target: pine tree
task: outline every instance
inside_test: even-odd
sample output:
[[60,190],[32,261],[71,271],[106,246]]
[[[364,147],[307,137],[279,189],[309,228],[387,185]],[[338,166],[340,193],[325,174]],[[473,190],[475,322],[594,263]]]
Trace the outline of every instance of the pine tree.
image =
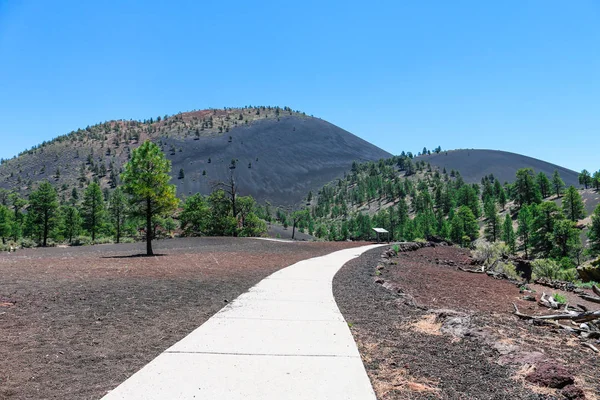
[[541,172],[536,177],[537,184],[541,193],[542,198],[545,198],[549,196],[551,191],[551,183],[545,173]]
[[481,212],[479,200],[477,193],[472,185],[464,185],[459,189],[457,197],[457,204],[459,207],[463,206],[467,206],[471,211],[475,218],[479,218],[481,216]]
[[47,241],[50,231],[56,223],[56,213],[58,206],[57,195],[56,191],[49,182],[45,181],[40,184],[38,189],[30,194],[29,199],[30,204],[28,210],[28,219],[31,224],[32,231],[38,234],[41,239],[43,248],[47,246]]
[[567,220],[558,220],[555,224],[552,236],[552,240],[554,245],[553,252],[555,256],[562,258],[572,256],[581,246],[579,232],[575,227],[574,222]]
[[532,208],[534,221],[531,242],[534,251],[546,258],[549,257],[553,247],[552,240],[552,235],[556,222],[565,218],[557,204],[549,200],[549,202],[544,202],[538,206]]
[[524,205],[519,212],[518,216],[518,220],[519,224],[517,233],[521,241],[523,249],[525,253],[525,258],[529,258],[529,250],[531,246],[531,237],[533,229],[533,216],[530,207],[526,205]]
[[514,188],[515,202],[521,207],[530,204],[536,204],[541,202],[541,193],[537,184],[534,178],[534,172],[532,168],[524,168],[518,170],[516,176],[516,180],[514,184]]
[[125,223],[126,213],[127,208],[126,199],[121,188],[116,188],[113,192],[110,197],[109,208],[109,212],[111,221],[115,230],[115,239],[116,243],[120,243],[120,240],[124,223]]
[[11,231],[11,213],[9,209],[4,205],[0,204],[0,237],[2,240],[2,244],[6,243],[6,238],[10,235]]
[[62,217],[62,225],[61,229],[62,233],[67,240],[71,243],[74,236],[78,234],[81,227],[81,217],[77,209],[73,206],[64,206],[61,211]]
[[146,224],[146,249],[147,255],[153,255],[151,240],[153,239],[152,218],[172,211],[177,207],[178,201],[175,195],[175,186],[169,184],[170,178],[171,164],[157,145],[148,140],[139,147],[133,151],[131,159],[125,166],[121,179],[124,185],[124,191],[131,197],[132,211],[136,214],[145,218]]
[[104,201],[102,191],[98,183],[92,182],[84,192],[84,199],[82,205],[82,213],[84,224],[84,228],[91,234],[92,242],[95,242],[96,234],[102,223],[105,212]]
[[502,240],[506,243],[512,253],[514,254],[516,250],[516,238],[510,214],[507,214],[504,221],[503,226]]
[[501,226],[500,219],[494,200],[490,196],[487,200],[484,206],[485,216],[486,216],[485,229],[485,235],[487,240],[491,242],[496,242],[500,237]]
[[591,224],[588,233],[590,248],[591,252],[595,254],[600,254],[600,203],[595,209],[594,213],[592,215],[591,220]]
[[565,216],[569,219],[574,222],[585,217],[585,210],[582,198],[577,189],[572,186],[570,186],[567,190],[563,199],[562,204],[563,212]]
[[561,178],[559,173],[556,169],[553,174],[552,183],[553,188],[555,193],[556,193],[557,197],[560,197],[565,186],[564,182]]
[[[470,208],[466,206],[461,206],[453,219],[452,223],[451,232],[452,240],[463,245],[468,245],[468,241],[473,241],[479,237],[479,228],[477,221]],[[459,233],[462,233],[462,237],[459,238]]]
[[592,184],[596,190],[596,191],[600,191],[600,171],[595,171],[592,177]]
[[578,177],[579,183],[583,185],[585,185],[584,186],[586,190],[591,184],[591,180],[592,180],[590,173],[585,169],[583,170],[582,170]]

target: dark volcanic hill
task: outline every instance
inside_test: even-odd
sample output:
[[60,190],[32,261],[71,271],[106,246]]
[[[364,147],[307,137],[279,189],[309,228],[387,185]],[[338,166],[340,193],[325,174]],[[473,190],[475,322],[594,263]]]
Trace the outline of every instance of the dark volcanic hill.
[[[75,131],[34,148],[0,164],[0,188],[15,189],[25,194],[40,181],[47,179],[59,189],[59,193],[69,197],[72,187],[83,188],[92,180],[98,178],[104,186],[113,186],[131,151],[148,138],[160,145],[173,164],[172,175],[180,197],[200,192],[206,194],[210,192],[214,183],[228,179],[233,159],[235,163],[234,172],[240,195],[251,195],[261,202],[268,201],[275,205],[288,205],[300,202],[310,190],[317,191],[325,184],[341,176],[350,169],[353,161],[367,161],[390,157],[389,153],[328,122],[286,108],[268,107],[254,107],[235,109],[197,111],[144,121],[111,121]],[[182,168],[184,177],[178,178]]]
[[479,183],[484,175],[492,174],[503,183],[514,181],[518,169],[530,167],[534,169],[536,173],[543,172],[550,178],[557,169],[566,185],[578,187],[578,173],[563,167],[530,157],[514,153],[495,150],[461,149],[462,150],[443,151],[438,154],[419,156],[416,160],[422,160],[440,168],[445,168],[448,172],[453,169],[459,171],[465,181],[471,183]]
[[287,204],[299,201],[311,190],[317,190],[325,184],[343,175],[349,168],[354,160],[376,160],[391,156],[384,151],[328,122],[314,118],[288,116],[278,120],[262,120],[248,126],[241,126],[230,130],[229,134],[218,137],[200,137],[197,141],[191,138],[181,139],[162,139],[169,149],[172,146],[182,151],[169,156],[173,163],[173,170],[178,171],[183,167],[185,178],[177,181],[178,192],[187,195],[197,192],[209,193],[213,181],[225,181],[229,177],[231,162],[235,160],[235,177],[242,193],[249,194],[260,200],[267,200],[275,204]]

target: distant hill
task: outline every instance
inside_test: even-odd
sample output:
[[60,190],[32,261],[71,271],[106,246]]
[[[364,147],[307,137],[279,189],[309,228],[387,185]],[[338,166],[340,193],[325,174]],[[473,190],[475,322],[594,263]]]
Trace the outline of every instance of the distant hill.
[[[212,189],[214,182],[227,180],[233,164],[240,195],[251,195],[261,202],[268,201],[275,205],[290,205],[300,202],[310,190],[316,191],[325,184],[344,175],[355,161],[361,162],[390,157],[389,153],[330,123],[287,108],[271,107],[248,107],[214,110],[196,111],[142,121],[111,121],[78,130],[41,144],[0,165],[0,188],[14,189],[25,194],[40,181],[47,179],[58,187],[60,194],[68,198],[73,186],[83,190],[92,179],[99,179],[104,188],[118,184],[118,176],[131,151],[147,139],[159,144],[172,163],[172,183],[176,184],[179,197],[199,192],[208,194]],[[183,169],[183,179],[178,178]]]
[[533,168],[536,173],[543,172],[550,178],[557,169],[567,186],[579,187],[578,178],[578,173],[563,167],[530,157],[514,153],[496,150],[462,149],[461,150],[443,151],[438,154],[419,156],[415,160],[422,160],[449,172],[453,169],[459,171],[465,181],[471,183],[479,183],[484,176],[492,174],[503,183],[514,181],[518,169],[529,167]]

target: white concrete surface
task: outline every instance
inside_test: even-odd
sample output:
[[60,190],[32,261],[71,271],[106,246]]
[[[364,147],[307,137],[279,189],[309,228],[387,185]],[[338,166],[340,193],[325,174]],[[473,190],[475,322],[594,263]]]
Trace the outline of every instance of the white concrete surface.
[[166,399],[249,400],[269,399],[310,400],[340,399],[349,400],[374,400],[375,396],[350,331],[334,300],[332,292],[332,280],[336,272],[348,261],[377,246],[371,245],[358,248],[343,250],[324,256],[302,261],[274,273],[240,296],[183,339],[174,345],[104,397],[107,400],[125,399],[138,400]]

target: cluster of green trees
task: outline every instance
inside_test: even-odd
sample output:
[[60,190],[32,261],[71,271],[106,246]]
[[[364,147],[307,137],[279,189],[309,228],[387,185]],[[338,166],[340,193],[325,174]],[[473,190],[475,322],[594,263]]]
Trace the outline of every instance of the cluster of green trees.
[[231,197],[222,189],[214,190],[208,197],[197,193],[185,200],[179,218],[184,234],[192,236],[204,235],[213,236],[235,236],[248,237],[259,236],[266,233],[266,222],[257,216],[257,204],[251,196],[240,196],[235,198],[235,214]]
[[121,176],[122,185],[112,190],[102,190],[98,180],[89,183],[81,198],[74,187],[70,200],[60,200],[55,187],[45,180],[25,199],[15,192],[0,191],[0,237],[4,245],[31,245],[26,240],[33,241],[41,246],[47,246],[49,241],[76,244],[104,242],[109,238],[118,243],[125,237],[129,239],[138,237],[143,227],[146,236],[147,254],[152,254],[152,239],[162,233],[171,234],[178,226],[178,218],[184,231],[188,235],[229,235],[256,236],[266,232],[266,224],[256,216],[257,205],[251,197],[227,196],[224,190],[218,188],[208,198],[198,194],[183,201],[183,209],[178,217],[176,212],[180,203],[175,194],[175,186],[170,184],[171,163],[157,145],[148,140],[134,151]]
[[[422,161],[415,161],[409,153],[394,158],[361,164],[355,163],[347,176],[321,190],[307,217],[309,233],[331,240],[371,239],[373,226],[388,229],[393,240],[412,240],[438,236],[462,245],[469,245],[482,234],[489,242],[504,241],[513,253],[521,250],[526,257],[551,258],[564,265],[580,264],[585,254],[580,238],[581,228],[576,222],[586,216],[580,191],[573,187],[566,188],[557,170],[549,177],[528,167],[517,171],[514,183],[501,183],[492,175],[484,177],[479,184],[466,184],[458,171],[439,171]],[[600,254],[600,205],[594,213],[589,231],[590,254]],[[585,187],[585,170],[580,176]],[[370,212],[371,206],[379,211]]]

